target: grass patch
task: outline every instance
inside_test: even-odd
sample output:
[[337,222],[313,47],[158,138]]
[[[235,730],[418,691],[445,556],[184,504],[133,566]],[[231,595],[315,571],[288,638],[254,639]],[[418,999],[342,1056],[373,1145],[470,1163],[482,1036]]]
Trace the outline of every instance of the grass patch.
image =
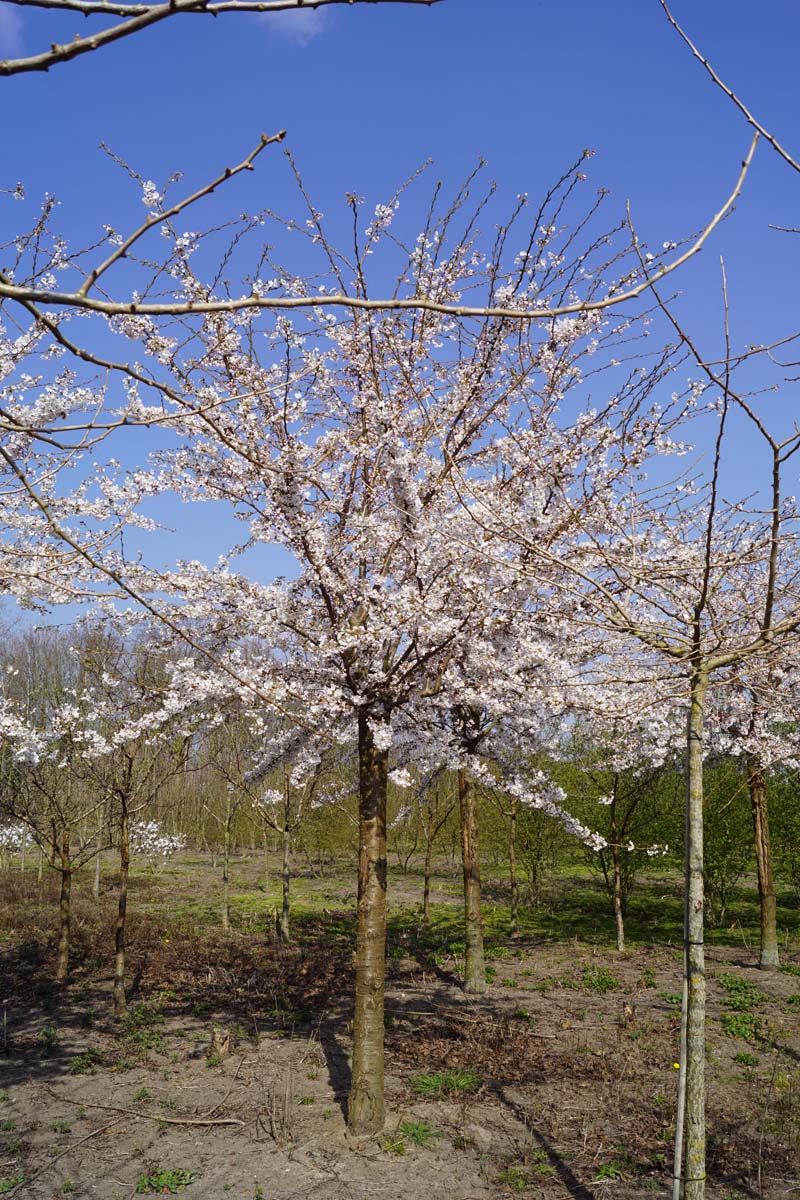
[[512,1192],[521,1192],[525,1190],[528,1184],[527,1173],[523,1167],[513,1164],[502,1169],[497,1176],[497,1182],[507,1189]]
[[482,1078],[474,1068],[450,1068],[437,1072],[416,1074],[409,1079],[409,1086],[414,1093],[425,1099],[438,1100],[450,1099],[477,1092],[482,1084]]
[[424,1121],[403,1120],[398,1126],[397,1133],[403,1141],[407,1141],[421,1149],[430,1149],[435,1147],[441,1135],[441,1131],[437,1130]]
[[619,978],[605,967],[596,967],[588,964],[584,969],[582,975],[582,986],[587,990],[599,993],[605,993],[618,990],[620,986]]

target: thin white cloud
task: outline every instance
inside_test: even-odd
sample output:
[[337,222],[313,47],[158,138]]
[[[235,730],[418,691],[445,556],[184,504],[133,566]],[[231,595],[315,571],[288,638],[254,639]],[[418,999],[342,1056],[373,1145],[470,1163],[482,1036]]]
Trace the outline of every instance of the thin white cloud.
[[23,25],[22,18],[17,9],[10,4],[0,1],[0,54],[18,54],[22,48],[22,31]]
[[262,14],[261,19],[267,30],[279,37],[298,46],[304,46],[317,37],[329,26],[329,14],[319,9],[297,8]]

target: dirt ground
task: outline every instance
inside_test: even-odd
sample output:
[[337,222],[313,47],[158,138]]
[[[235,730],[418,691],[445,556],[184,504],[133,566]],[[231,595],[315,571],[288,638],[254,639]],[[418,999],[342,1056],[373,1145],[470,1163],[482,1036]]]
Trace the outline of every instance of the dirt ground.
[[[345,1129],[352,974],[352,909],[324,907],[299,924],[297,943],[280,947],[262,921],[226,934],[169,918],[170,905],[143,902],[131,928],[131,1003],[122,1023],[110,1018],[111,975],[99,951],[110,931],[112,893],[99,911],[86,896],[77,908],[75,968],[67,986],[57,991],[48,980],[53,950],[35,910],[34,884],[15,882],[3,916],[3,1039],[0,1067],[0,1195],[118,1200],[172,1190],[206,1200],[367,1200],[426,1200],[433,1194],[464,1200],[508,1196],[633,1198],[668,1194],[675,1092],[680,964],[677,949],[639,945],[624,954],[583,941],[493,940],[489,950],[491,984],[485,997],[469,998],[458,987],[459,951],[423,937],[410,908],[392,927],[387,998],[387,1126],[382,1138],[355,1140]],[[800,1197],[800,966],[767,975],[744,949],[714,946],[709,952],[709,1196],[714,1199]],[[190,885],[175,881],[175,901]]]

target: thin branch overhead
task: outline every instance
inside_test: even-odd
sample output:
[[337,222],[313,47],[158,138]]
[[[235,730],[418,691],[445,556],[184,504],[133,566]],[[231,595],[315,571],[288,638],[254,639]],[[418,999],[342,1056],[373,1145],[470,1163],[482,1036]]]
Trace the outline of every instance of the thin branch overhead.
[[709,61],[700,51],[674,17],[665,0],[658,0],[669,22],[696,59],[700,62],[715,84],[733,103],[745,118],[750,126],[765,139],[787,164],[800,173],[800,164],[767,128],[757,120],[755,116],[729,85],[722,80]]
[[[699,253],[712,233],[733,208],[741,192],[760,137],[756,132],[741,166],[734,188],[721,207],[687,248],[672,261],[625,290],[613,290],[600,299],[585,299],[550,307],[480,306],[441,302],[424,296],[394,297],[376,299],[339,293],[316,294],[312,296],[274,296],[254,293],[226,299],[211,298],[185,301],[176,300],[158,301],[108,299],[87,294],[88,288],[123,255],[118,250],[91,273],[86,283],[76,291],[66,292],[14,283],[7,274],[0,273],[0,298],[24,304],[90,311],[107,316],[184,316],[194,314],[229,313],[249,309],[274,310],[342,308],[376,311],[406,310],[432,312],[461,318],[486,317],[521,320],[542,320],[559,316],[605,310],[638,298]],[[172,213],[180,211],[245,169],[253,169],[253,160],[265,146],[283,139],[283,132],[269,138],[263,135],[256,149],[237,167],[228,168],[213,181],[170,209]],[[126,238],[122,248],[128,248],[164,218],[163,212],[156,218],[150,217]]]
[[30,72],[47,71],[52,67],[103,47],[177,15],[206,15],[215,16],[238,12],[267,13],[306,9],[319,9],[335,5],[359,3],[408,4],[431,6],[441,0],[218,0],[169,0],[165,3],[120,4],[98,0],[9,0],[20,8],[39,8],[87,17],[95,16],[120,18],[116,23],[98,32],[83,36],[77,34],[69,43],[52,43],[47,50],[31,56],[0,60],[0,77]]

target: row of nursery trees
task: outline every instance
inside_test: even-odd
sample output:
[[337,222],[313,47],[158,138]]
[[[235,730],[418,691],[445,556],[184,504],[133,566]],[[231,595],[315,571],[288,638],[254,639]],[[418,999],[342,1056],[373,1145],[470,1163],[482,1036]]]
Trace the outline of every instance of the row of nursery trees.
[[[9,660],[2,709],[4,806],[38,829],[65,881],[112,809],[122,858],[116,997],[124,1005],[124,890],[131,820],[213,759],[233,803],[246,796],[288,841],[301,811],[337,802],[343,771],[357,779],[357,947],[349,1126],[361,1134],[383,1127],[387,820],[390,783],[425,809],[443,777],[454,780],[464,878],[467,993],[485,989],[478,839],[478,797],[493,794],[506,813],[539,811],[593,851],[606,850],[621,890],[623,850],[656,851],[662,844],[624,829],[627,785],[680,760],[685,775],[686,960],[676,1168],[690,1198],[700,1197],[705,1174],[704,761],[720,755],[739,760],[753,809],[764,922],[762,964],[778,961],[766,794],[770,778],[796,766],[799,601],[798,510],[786,482],[800,438],[781,413],[735,387],[738,365],[753,373],[753,354],[724,356],[702,355],[661,294],[660,281],[703,243],[738,195],[756,143],[725,206],[692,247],[649,252],[626,222],[607,228],[605,192],[584,202],[585,155],[533,207],[521,196],[505,217],[478,170],[448,202],[437,187],[420,231],[404,222],[406,188],[364,218],[358,197],[348,196],[348,243],[340,250],[298,178],[302,222],[267,212],[200,234],[183,226],[186,208],[251,165],[272,141],[264,138],[253,153],[199,192],[178,200],[141,180],[148,218],[127,236],[110,231],[101,250],[73,251],[54,228],[51,200],[13,247],[14,269],[1,280],[13,317],[2,331],[2,586],[24,606],[93,602],[95,617],[58,686]],[[149,540],[165,497],[226,507],[242,525],[242,539],[215,567],[192,561],[155,569]],[[609,823],[573,808],[552,764],[579,742],[603,775]],[[725,468],[730,432],[747,439],[757,478],[742,496]],[[267,582],[259,550],[278,545],[290,556],[291,575]],[[133,299],[109,300],[115,280]],[[711,449],[700,465],[689,443]],[[259,241],[268,221],[276,242]]]
[[[99,895],[102,855],[113,847],[120,858],[114,1011],[125,1007],[125,925],[128,875],[132,853],[154,863],[187,846],[210,852],[221,873],[221,926],[230,928],[229,875],[236,851],[265,849],[265,889],[270,880],[268,851],[282,850],[283,903],[277,922],[277,936],[289,941],[292,853],[302,853],[308,868],[321,872],[337,858],[348,857],[357,804],[352,756],[326,752],[302,780],[286,762],[275,767],[268,786],[253,787],[249,766],[263,745],[233,705],[227,709],[223,723],[186,710],[164,717],[155,740],[136,724],[144,712],[162,703],[169,671],[143,644],[125,644],[88,625],[66,634],[40,628],[12,642],[5,652],[5,697],[26,719],[3,749],[0,856],[24,869],[31,849],[38,851],[39,879],[45,861],[61,876],[61,916],[56,978],[65,979],[69,968],[70,894],[73,875],[94,860],[93,895]],[[566,807],[600,836],[584,839],[583,858],[604,882],[615,917],[618,950],[625,949],[624,919],[636,879],[653,861],[673,869],[683,860],[681,753],[675,748],[658,757],[609,754],[609,740],[587,742],[579,714],[567,730],[554,731],[547,745],[529,764],[528,775],[541,778],[537,763],[562,791]],[[800,896],[800,842],[796,801],[797,772],[789,761],[760,779],[745,754],[736,755],[724,731],[705,767],[705,888],[710,920],[724,921],[733,891],[744,872],[756,864],[761,874],[762,967],[778,966],[777,927],[769,848],[770,825],[774,834],[776,874]],[[539,904],[544,883],[577,845],[557,819],[503,791],[501,780],[477,786],[476,810],[484,853],[509,877],[510,936],[518,936],[519,902]],[[407,873],[412,862],[422,867],[421,915],[424,926],[430,922],[431,879],[438,859],[448,856],[453,867],[462,835],[456,772],[446,769],[416,781],[404,773],[388,788],[387,841],[399,869]],[[119,674],[121,663],[134,664],[135,694]],[[101,715],[95,702],[100,682],[106,699]],[[762,781],[769,794],[768,818],[760,791]]]

